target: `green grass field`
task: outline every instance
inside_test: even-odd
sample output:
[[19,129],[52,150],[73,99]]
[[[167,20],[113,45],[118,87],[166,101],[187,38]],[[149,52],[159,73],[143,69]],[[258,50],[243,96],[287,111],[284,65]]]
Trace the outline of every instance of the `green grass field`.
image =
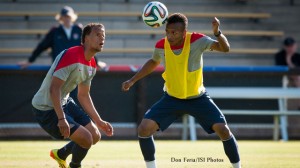
[[[156,159],[159,168],[228,168],[232,166],[224,153],[222,143],[219,141],[214,141],[200,140],[196,142],[184,141],[156,141]],[[295,168],[300,167],[300,141],[281,142],[265,141],[239,141],[239,145],[243,168]],[[53,148],[58,148],[62,146],[67,142],[64,141],[0,141],[0,168],[54,168],[58,167],[55,161],[49,157],[49,150]],[[108,141],[106,140],[99,143],[92,147],[87,156],[83,162],[83,168],[141,168],[145,167],[143,159],[139,148],[138,141]],[[183,159],[194,159],[199,158],[199,162],[188,162]],[[215,162],[207,161],[208,158],[218,159],[221,162]],[[175,160],[179,162],[173,162],[172,159]]]

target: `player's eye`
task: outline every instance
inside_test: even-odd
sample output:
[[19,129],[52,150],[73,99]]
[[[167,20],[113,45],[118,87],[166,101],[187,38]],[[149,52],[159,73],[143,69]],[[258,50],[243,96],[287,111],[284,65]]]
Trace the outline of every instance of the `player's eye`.
[[97,37],[105,38],[105,35],[101,33],[97,33]]
[[179,34],[175,31],[170,31],[166,30],[166,35],[174,35]]

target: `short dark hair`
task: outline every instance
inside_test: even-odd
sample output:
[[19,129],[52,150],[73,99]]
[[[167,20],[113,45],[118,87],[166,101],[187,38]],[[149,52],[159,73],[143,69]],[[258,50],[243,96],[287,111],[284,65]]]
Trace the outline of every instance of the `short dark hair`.
[[185,29],[187,29],[188,25],[188,20],[186,16],[180,13],[174,13],[170,15],[167,20],[167,24],[176,23],[182,23]]
[[81,43],[84,44],[85,42],[85,36],[90,34],[91,33],[93,28],[95,27],[99,27],[104,28],[104,25],[100,23],[90,23],[86,25],[83,29],[82,35],[81,38]]

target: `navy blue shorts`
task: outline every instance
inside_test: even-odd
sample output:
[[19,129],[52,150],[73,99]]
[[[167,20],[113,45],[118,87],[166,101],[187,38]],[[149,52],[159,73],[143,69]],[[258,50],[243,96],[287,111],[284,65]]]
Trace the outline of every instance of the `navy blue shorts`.
[[208,94],[206,92],[201,96],[197,98],[191,99],[178,99],[169,95],[165,93],[162,98],[151,107],[145,114],[144,119],[150,119],[154,121],[158,124],[161,131],[163,131],[169,127],[173,122],[180,118],[185,114],[188,114],[194,117],[208,134],[214,133],[212,126],[216,123],[226,123],[226,119],[220,110],[215,104]]
[[[65,115],[70,127],[70,135],[71,135],[78,129],[80,125],[85,126],[91,122],[91,120],[87,114],[76,104],[72,98],[69,98],[67,102],[63,107],[63,108]],[[63,139],[65,138],[61,135],[58,125],[57,127],[58,121],[58,119],[55,111],[54,110],[42,111],[37,109],[33,107],[33,112],[39,125],[50,135],[56,139]]]

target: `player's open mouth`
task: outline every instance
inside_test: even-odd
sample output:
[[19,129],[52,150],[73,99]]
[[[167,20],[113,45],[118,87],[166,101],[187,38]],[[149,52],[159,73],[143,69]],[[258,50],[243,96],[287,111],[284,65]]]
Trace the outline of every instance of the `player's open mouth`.
[[170,44],[175,42],[173,41],[175,40],[172,40],[168,39],[168,41]]

